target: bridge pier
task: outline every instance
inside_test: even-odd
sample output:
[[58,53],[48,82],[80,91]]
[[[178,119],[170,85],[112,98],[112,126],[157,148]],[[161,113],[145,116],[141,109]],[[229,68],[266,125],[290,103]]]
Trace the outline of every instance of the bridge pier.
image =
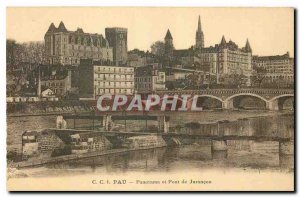
[[159,131],[163,131],[164,133],[168,133],[169,131],[169,117],[163,116],[158,116],[157,119],[158,123],[158,127]]
[[233,101],[232,99],[228,99],[230,100],[226,100],[222,102],[222,109],[233,109],[234,108]]
[[294,142],[292,141],[288,141],[290,142],[279,142],[279,163],[280,167],[289,169],[294,167]]
[[294,153],[294,143],[293,141],[289,141],[287,142],[279,142],[279,152],[280,154],[289,155],[293,155]]
[[278,99],[276,99],[274,100],[268,101],[267,104],[267,109],[273,111],[278,111],[279,109],[279,104],[278,106],[279,102]]
[[222,159],[227,158],[228,150],[226,140],[211,140],[211,149],[212,159]]
[[102,126],[106,129],[104,130],[109,131],[111,129],[112,125],[112,116],[110,115],[104,115],[103,117]]
[[227,145],[226,140],[212,140],[212,151],[227,151],[228,147],[227,149]]

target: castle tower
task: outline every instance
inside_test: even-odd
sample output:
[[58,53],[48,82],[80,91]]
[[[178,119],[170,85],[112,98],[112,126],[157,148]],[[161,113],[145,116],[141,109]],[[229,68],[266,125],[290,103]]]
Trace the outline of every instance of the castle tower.
[[202,30],[201,23],[200,15],[199,14],[198,23],[198,28],[196,32],[196,47],[197,49],[204,48],[204,35]]
[[173,39],[169,29],[168,30],[164,39],[165,43],[165,55],[169,57],[170,59],[173,55],[174,46],[173,43]]
[[171,46],[173,46],[173,39],[169,29],[168,28],[166,35],[164,39],[165,40],[165,44]]
[[127,49],[128,51],[127,44],[127,28],[122,28],[117,27],[113,28],[105,28],[105,34],[107,41],[108,39],[109,46],[113,48],[113,60],[117,66],[125,64],[127,61]]
[[164,63],[165,66],[170,66],[172,65],[173,57],[174,46],[173,43],[173,39],[169,29],[168,30],[164,39],[165,43],[163,44],[165,44],[164,49],[165,50],[164,53],[165,62]]

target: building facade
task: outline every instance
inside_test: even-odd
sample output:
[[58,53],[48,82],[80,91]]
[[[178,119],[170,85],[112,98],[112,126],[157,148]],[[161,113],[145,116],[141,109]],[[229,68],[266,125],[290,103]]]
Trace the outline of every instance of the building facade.
[[215,74],[217,73],[218,65],[218,53],[215,47],[208,47],[206,48],[201,48],[198,53],[194,53],[197,54],[194,56],[195,58],[193,63],[195,68],[198,70],[204,71],[205,72],[209,72]]
[[50,78],[45,78],[41,80],[41,83],[42,89],[40,90],[44,90],[48,89],[52,90],[55,95],[57,96],[61,96],[66,95],[66,94],[71,88],[71,77],[68,75],[62,77],[56,76],[54,76]]
[[135,49],[128,52],[128,60],[127,65],[131,67],[139,67],[146,66],[146,65],[158,62],[158,61],[155,55],[147,51],[147,52],[142,51],[137,49]]
[[39,73],[41,74],[37,74],[38,82],[38,95],[43,97],[42,92],[48,89],[49,89],[53,92],[55,96],[62,96],[66,95],[67,92],[71,90],[72,86],[72,70],[68,69],[65,69],[68,67],[63,67],[56,65],[44,65],[39,68]]
[[97,97],[95,96],[106,94],[121,94],[130,95],[134,94],[134,67],[116,66],[107,63],[99,62],[95,62],[89,59],[86,60],[81,60],[81,64],[79,66],[79,76],[86,76],[79,79],[79,95],[81,99],[93,99]]
[[232,74],[242,74],[246,76],[251,76],[252,72],[252,50],[249,43],[248,39],[247,39],[245,47],[241,48],[239,48],[237,44],[232,41],[226,42],[225,37],[223,36],[220,44],[215,46],[217,51],[218,72],[220,75],[225,74],[229,75]]
[[63,22],[60,22],[59,26],[56,28],[52,22],[49,28],[44,37],[45,43],[46,63],[50,64],[75,65],[79,65],[81,58],[90,58],[94,60],[101,61],[99,60],[108,61],[113,61],[113,49],[109,45],[108,40],[104,38],[101,34],[95,34],[85,33],[80,27],[75,31],[71,31],[67,30]]
[[166,79],[165,72],[159,69],[159,64],[151,64],[153,65],[149,65],[142,67],[136,68],[135,75],[135,90],[139,93],[152,93],[158,90],[164,90],[166,89],[165,82],[166,84]]
[[115,63],[115,65],[120,66],[126,64],[128,59],[127,54],[128,49],[127,42],[127,28],[113,27],[115,28],[105,28],[105,35],[108,41],[109,45],[113,50],[113,60]]
[[213,46],[197,49],[196,48],[194,53],[195,57],[194,65],[195,69],[202,71],[207,72],[216,76],[216,84],[227,84],[229,79],[233,76],[243,76],[243,83],[248,86],[251,85],[250,79],[253,73],[252,58],[252,50],[250,44],[248,40],[246,42],[245,47],[240,48],[237,44],[230,40],[229,42],[226,41],[224,36],[223,36],[220,43]]
[[264,79],[263,83],[275,84],[273,83],[282,83],[282,85],[287,84],[285,85],[294,84],[294,58],[291,58],[288,52],[286,54],[273,56],[253,56],[253,66],[254,66],[258,68],[263,68],[262,72],[265,72],[263,73],[257,73],[259,74],[263,74]]

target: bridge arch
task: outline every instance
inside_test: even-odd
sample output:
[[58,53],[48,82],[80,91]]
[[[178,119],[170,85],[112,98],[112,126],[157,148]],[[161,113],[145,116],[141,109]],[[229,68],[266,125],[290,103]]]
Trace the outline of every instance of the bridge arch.
[[[268,109],[273,110],[282,110],[284,109],[284,105],[287,100],[291,98],[294,98],[294,94],[281,94],[283,95],[279,95],[274,97],[268,101]],[[292,105],[290,107],[294,109],[294,101],[292,101]]]
[[[175,95],[168,95],[163,95],[160,100],[160,103],[158,104],[159,105],[153,106],[157,108],[157,107],[161,110],[162,105],[163,101],[165,98],[165,96],[167,96],[167,100],[169,100],[174,99]],[[179,95],[177,95],[175,96],[178,96],[176,106],[175,108],[176,110],[182,106],[182,104],[183,100],[181,99]],[[167,104],[166,107],[167,108],[164,110],[169,111],[171,110],[171,104]]]
[[269,101],[273,101],[277,99],[278,99],[285,97],[289,97],[287,98],[294,97],[294,94],[284,94],[282,95],[276,96],[269,100]]
[[[203,109],[219,108],[223,108],[222,107],[223,100],[219,97],[213,95],[207,94],[203,94],[201,95],[195,95],[188,99],[187,103],[187,107],[190,109],[191,108],[194,96],[197,96],[197,104],[196,102],[197,107],[203,107]],[[216,101],[218,102],[215,102]]]
[[[256,98],[262,101],[265,108],[269,107],[268,106],[268,100],[261,96],[257,94],[253,93],[249,93],[245,92],[246,93],[240,93],[232,95],[226,98],[223,103],[223,108],[227,109],[231,109],[235,108],[235,105],[239,105],[237,106],[240,107],[241,99],[248,97]],[[239,98],[241,98],[240,99],[236,99]]]

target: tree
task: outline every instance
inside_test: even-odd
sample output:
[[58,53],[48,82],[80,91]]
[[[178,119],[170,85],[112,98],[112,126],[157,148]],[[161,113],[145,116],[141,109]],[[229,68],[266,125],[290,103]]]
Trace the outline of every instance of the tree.
[[199,75],[194,73],[193,74],[189,74],[186,78],[186,84],[189,88],[193,89],[197,87],[199,87],[199,86],[201,82],[199,78]]
[[35,42],[17,43],[15,40],[7,39],[6,44],[6,60],[7,66],[13,66],[15,67],[25,62],[28,63],[40,64],[44,62],[45,58],[45,51],[44,42],[40,42],[40,41]]
[[45,50],[44,43],[42,42],[36,41],[38,42],[33,42],[23,43],[22,45],[24,49],[24,54],[23,61],[31,63],[40,64],[44,62],[45,58]]
[[226,74],[224,76],[223,75],[221,80],[220,78],[220,81],[224,81],[224,85],[228,88],[239,88],[243,85],[245,85],[247,80],[247,76],[243,75],[245,74],[234,72],[236,73]]
[[22,63],[22,54],[23,54],[25,50],[23,46],[15,41],[16,40],[7,39],[6,44],[6,63],[8,67],[9,68],[19,64],[21,61]]
[[151,53],[159,57],[160,57],[164,56],[165,50],[165,46],[164,42],[160,41],[156,41],[156,42],[152,44],[150,48],[151,48]]
[[253,65],[254,75],[252,77],[252,82],[259,85],[257,86],[260,87],[261,87],[262,83],[266,77],[267,71],[264,67],[260,67],[255,65],[254,67]]

